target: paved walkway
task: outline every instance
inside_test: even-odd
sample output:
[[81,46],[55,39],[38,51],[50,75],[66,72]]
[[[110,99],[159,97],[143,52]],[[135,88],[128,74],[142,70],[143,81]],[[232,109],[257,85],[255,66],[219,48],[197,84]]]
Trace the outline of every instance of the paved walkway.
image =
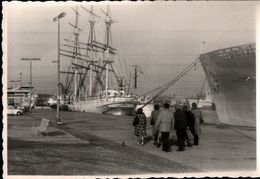
[[[246,170],[254,170],[256,167],[256,142],[254,136],[256,131],[230,128],[219,128],[213,125],[208,125],[202,126],[202,134],[199,146],[194,146],[191,148],[186,147],[186,152],[177,152],[177,146],[172,146],[172,153],[166,153],[154,146],[152,141],[143,146],[137,145],[135,136],[133,134],[134,130],[132,126],[132,119],[124,117],[115,117],[99,115],[98,118],[90,116],[93,114],[88,114],[84,122],[77,123],[77,119],[70,121],[64,118],[66,125],[73,129],[82,130],[92,134],[93,135],[112,140],[120,144],[123,142],[128,146],[169,159],[183,164],[189,166],[193,167],[202,171],[228,171],[233,170],[237,171]],[[151,134],[151,129],[148,124],[148,134]]]
[[[28,141],[37,141],[57,143],[77,143],[101,146],[114,152],[121,153],[123,149],[129,153],[134,153],[139,156],[143,156],[147,160],[151,158],[156,161],[166,161],[172,168],[172,172],[194,172],[201,171],[205,172],[226,171],[232,171],[255,170],[256,166],[256,144],[255,137],[256,131],[253,129],[225,127],[217,127],[213,125],[206,125],[202,126],[202,134],[199,146],[195,146],[188,148],[183,152],[176,152],[177,147],[172,145],[172,152],[166,153],[154,146],[152,140],[144,146],[138,145],[133,134],[132,117],[124,117],[105,115],[86,113],[66,112],[62,112],[62,118],[64,125],[59,126],[58,129],[53,125],[49,128],[49,132],[57,135],[50,136],[49,138],[44,137],[39,140],[29,135],[30,125],[27,125],[33,120],[38,120],[43,117],[50,119],[54,124],[55,118],[55,111],[37,110],[30,116],[23,116],[21,121],[15,119],[20,117],[12,117],[15,123],[10,122],[8,128],[8,137],[16,140],[20,139]],[[151,134],[151,129],[148,124],[148,134]],[[168,171],[163,165],[164,171]],[[121,145],[124,141],[125,147]],[[157,169],[148,171],[158,171]],[[62,135],[57,134],[62,133]]]
[[37,138],[34,134],[33,136],[32,126],[38,126],[40,121],[40,119],[35,118],[32,116],[13,116],[15,123],[13,123],[9,122],[8,127],[8,137],[19,140],[19,139],[24,141],[41,142],[63,143],[75,144],[78,143],[89,143],[89,142],[75,137],[66,131],[60,130],[55,126],[51,125],[48,126],[48,133],[49,137],[47,137],[40,135]]

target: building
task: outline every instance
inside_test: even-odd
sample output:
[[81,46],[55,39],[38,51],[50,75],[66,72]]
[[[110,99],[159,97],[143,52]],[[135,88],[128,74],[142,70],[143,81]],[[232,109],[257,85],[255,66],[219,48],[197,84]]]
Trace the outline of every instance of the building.
[[[19,86],[21,87],[9,88],[8,87],[7,94],[7,101],[8,105],[13,106],[24,109],[24,108],[28,108],[29,106],[30,93],[33,88],[34,87],[26,86]],[[31,99],[31,106],[33,106],[35,102],[35,98],[32,94]]]

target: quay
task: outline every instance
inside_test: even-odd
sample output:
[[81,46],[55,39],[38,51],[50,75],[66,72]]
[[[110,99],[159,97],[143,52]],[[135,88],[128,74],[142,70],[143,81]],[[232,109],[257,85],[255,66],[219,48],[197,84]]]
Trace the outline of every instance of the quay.
[[[56,111],[49,109],[36,109],[30,114],[26,114],[22,116],[8,116],[7,123],[8,175],[93,175],[91,176],[116,175],[164,174],[166,173],[177,174],[190,173],[233,172],[256,171],[256,129],[254,128],[219,126],[210,123],[216,119],[210,119],[210,115],[214,117],[214,112],[210,113],[205,113],[205,124],[202,125],[202,133],[199,146],[187,147],[184,152],[177,152],[177,146],[172,146],[172,152],[166,153],[153,145],[153,141],[149,141],[143,146],[137,144],[132,123],[133,117],[127,117],[97,114],[92,113],[70,112],[62,111],[61,114],[63,125],[55,126],[55,117]],[[34,137],[31,133],[32,126],[34,121],[40,121],[41,117],[51,120],[48,130],[49,137],[45,136]],[[147,131],[148,135],[151,135],[151,128],[148,120]]]

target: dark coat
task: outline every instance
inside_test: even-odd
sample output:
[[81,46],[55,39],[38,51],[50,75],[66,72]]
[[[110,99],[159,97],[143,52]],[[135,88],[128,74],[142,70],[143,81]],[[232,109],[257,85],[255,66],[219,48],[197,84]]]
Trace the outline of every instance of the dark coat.
[[175,119],[174,125],[174,129],[177,130],[186,129],[187,127],[187,121],[186,116],[184,112],[180,110],[176,110],[174,113],[174,121]]
[[187,125],[189,128],[194,128],[195,123],[195,119],[193,113],[190,111],[184,111],[185,115],[186,115]]

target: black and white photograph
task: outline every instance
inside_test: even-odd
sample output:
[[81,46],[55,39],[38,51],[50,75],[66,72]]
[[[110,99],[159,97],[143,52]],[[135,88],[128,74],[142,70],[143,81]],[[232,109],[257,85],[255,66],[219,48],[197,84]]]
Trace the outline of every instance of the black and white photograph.
[[260,3],[256,1],[130,1],[114,2],[110,1],[94,2],[58,2],[54,1],[38,2],[29,2],[14,1],[3,2],[2,37],[2,49],[3,121],[3,178],[71,178],[75,179],[92,178],[139,178],[162,177],[236,177],[245,176],[254,177],[259,176],[257,156],[257,88],[256,83],[257,73],[257,51],[260,27]]

